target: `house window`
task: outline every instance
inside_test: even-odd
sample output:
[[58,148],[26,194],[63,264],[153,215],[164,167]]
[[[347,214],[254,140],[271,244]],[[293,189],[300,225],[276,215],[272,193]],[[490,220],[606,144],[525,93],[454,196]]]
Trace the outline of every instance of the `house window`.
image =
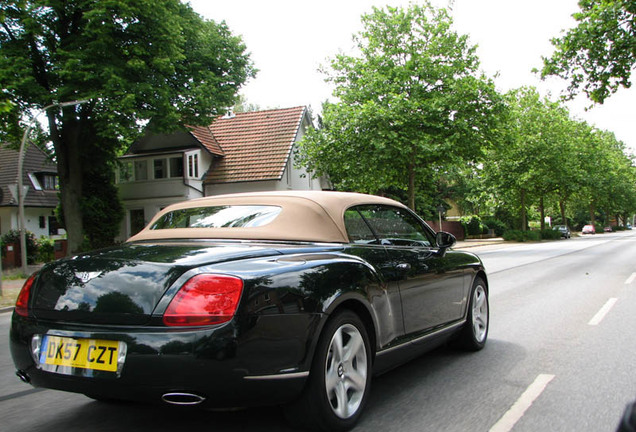
[[130,234],[131,236],[138,233],[140,231],[145,227],[145,217],[143,209],[133,209],[129,211],[130,217]]
[[147,160],[142,160],[138,161],[134,161],[134,180],[137,181],[146,180],[148,179]]
[[192,178],[198,178],[199,176],[198,154],[191,154],[193,155],[188,155],[188,176]]
[[119,167],[119,181],[120,183],[124,183],[133,181],[133,166],[132,162],[123,162]]
[[59,229],[62,228],[57,219],[55,216],[49,216],[48,218],[49,232],[49,236],[58,235],[59,233]]
[[161,179],[166,178],[168,177],[167,168],[167,160],[165,159],[156,159],[153,161],[154,165],[154,178],[157,179]]
[[45,229],[46,227],[46,220],[45,216],[39,216],[39,228],[41,229]]
[[180,157],[173,157],[169,159],[170,165],[170,176],[171,178],[178,177],[183,177],[183,156],[178,156]]
[[57,175],[45,174],[42,176],[43,184],[43,188],[46,190],[57,190],[59,189],[59,185]]

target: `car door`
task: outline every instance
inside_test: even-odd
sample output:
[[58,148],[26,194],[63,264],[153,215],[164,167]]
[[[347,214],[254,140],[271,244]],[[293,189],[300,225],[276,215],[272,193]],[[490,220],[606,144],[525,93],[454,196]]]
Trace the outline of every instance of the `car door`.
[[347,210],[344,216],[345,225],[350,242],[346,252],[352,255],[358,256],[363,259],[375,269],[381,279],[384,296],[374,296],[370,299],[377,314],[378,332],[378,341],[381,347],[390,345],[405,335],[401,300],[394,262],[390,259],[386,250],[375,235],[355,206]]
[[404,322],[405,333],[416,336],[434,328],[461,318],[463,295],[463,268],[454,266],[445,254],[440,254],[435,241],[434,232],[408,209],[383,205],[363,206],[357,209],[371,228],[378,240],[384,247],[391,263],[391,270],[384,273],[398,283]]

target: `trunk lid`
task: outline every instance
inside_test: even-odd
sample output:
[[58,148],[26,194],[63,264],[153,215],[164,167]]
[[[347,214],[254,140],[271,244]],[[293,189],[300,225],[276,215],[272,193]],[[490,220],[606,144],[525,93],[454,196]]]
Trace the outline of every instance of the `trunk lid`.
[[31,308],[35,318],[95,324],[136,325],[147,324],[155,307],[169,287],[185,272],[196,267],[234,260],[261,257],[281,254],[274,249],[263,245],[253,245],[238,243],[183,242],[164,243],[133,243],[57,261],[46,266],[40,271],[32,290]]

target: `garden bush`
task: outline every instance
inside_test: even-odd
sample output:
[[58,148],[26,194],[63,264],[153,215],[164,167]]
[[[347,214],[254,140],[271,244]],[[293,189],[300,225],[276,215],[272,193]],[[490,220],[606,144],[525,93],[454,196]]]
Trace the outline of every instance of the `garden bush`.
[[[464,228],[466,235],[471,236],[476,236],[481,235],[484,231],[484,226],[479,216],[474,215],[470,216],[466,216],[459,219],[461,223]],[[487,226],[486,228],[485,228],[487,233]]]
[[41,237],[37,242],[38,247],[37,254],[37,262],[47,263],[54,260],[54,240],[46,237]]
[[[558,237],[553,237],[553,232],[547,233],[553,230],[545,230],[541,231],[533,230],[529,231],[513,230],[506,230],[503,235],[504,240],[509,241],[525,242],[526,241],[539,241],[543,239],[556,239],[560,238],[560,234],[557,230]],[[546,237],[541,237],[544,232]]]
[[551,229],[545,229],[540,231],[541,237],[542,239],[547,240],[557,240],[561,238],[561,232],[557,230]]
[[488,228],[493,229],[496,236],[502,236],[507,229],[508,228],[506,224],[500,220],[493,218],[488,218],[483,220],[483,222]]

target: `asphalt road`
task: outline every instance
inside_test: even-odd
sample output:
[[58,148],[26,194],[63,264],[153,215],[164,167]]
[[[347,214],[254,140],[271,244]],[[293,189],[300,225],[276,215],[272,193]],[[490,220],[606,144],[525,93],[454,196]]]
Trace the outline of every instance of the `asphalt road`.
[[[490,337],[486,348],[481,352],[469,354],[443,348],[428,354],[375,379],[369,405],[356,431],[546,431],[614,431],[626,404],[636,398],[636,245],[636,230],[553,242],[516,245],[497,245],[470,249],[480,255],[489,271],[491,311]],[[7,346],[10,313],[0,314],[0,400],[0,431],[42,431],[51,432],[131,430],[166,431],[185,430],[232,431],[289,431],[278,408],[264,408],[230,412],[209,412],[136,404],[107,404],[93,401],[83,396],[33,388],[20,382],[15,376]]]

